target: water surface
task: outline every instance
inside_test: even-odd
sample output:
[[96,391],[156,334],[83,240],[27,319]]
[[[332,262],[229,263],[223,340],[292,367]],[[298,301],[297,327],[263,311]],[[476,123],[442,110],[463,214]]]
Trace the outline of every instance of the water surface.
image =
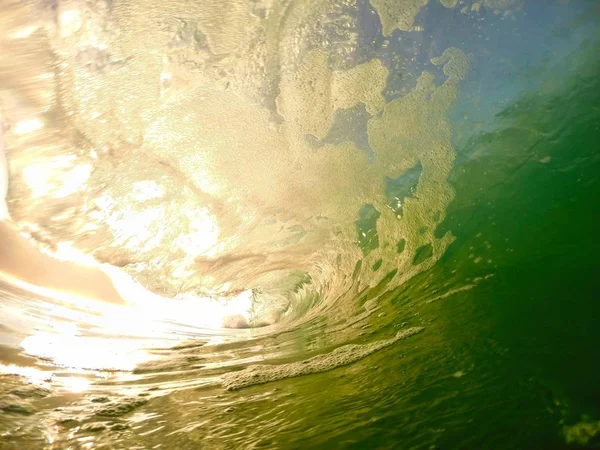
[[0,8],[0,199],[0,344],[0,447],[9,449],[282,448],[531,449],[600,448],[599,334],[595,318],[600,316],[598,275],[600,172],[599,8],[595,1],[464,0],[186,1],[125,0],[76,2],[5,1]]

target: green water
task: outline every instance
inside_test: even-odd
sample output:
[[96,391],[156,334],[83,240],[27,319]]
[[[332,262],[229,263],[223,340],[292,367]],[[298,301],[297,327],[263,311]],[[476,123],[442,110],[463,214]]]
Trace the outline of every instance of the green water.
[[[387,319],[371,319],[365,335],[357,340],[367,342],[403,326],[424,326],[426,331],[398,345],[389,347],[351,366],[324,373],[248,388],[235,401],[235,411],[222,414],[210,429],[173,438],[173,446],[187,448],[235,445],[262,448],[458,448],[531,449],[600,448],[598,429],[600,402],[598,346],[600,339],[597,322],[600,313],[598,267],[598,201],[600,194],[598,139],[600,88],[594,71],[579,75],[557,92],[533,94],[516,102],[499,115],[497,129],[473,135],[458,153],[468,158],[452,176],[457,195],[442,226],[452,229],[458,238],[435,267],[384,296],[384,313],[395,316],[394,323],[381,327]],[[223,408],[228,398],[205,397],[200,394],[183,393],[161,401],[152,409],[175,419],[166,429],[175,429],[190,419],[175,412],[180,405],[201,397],[200,412]],[[436,300],[438,292],[447,292],[464,281],[493,274],[475,288]],[[509,178],[490,175],[490,170],[509,174]],[[546,156],[552,156],[549,163],[538,162]],[[315,338],[307,337],[301,348]],[[157,436],[149,442],[158,443],[161,438]],[[477,264],[472,255],[483,258]]]
[[[48,380],[43,394],[14,394],[32,381],[3,370],[0,380],[0,449],[102,449],[290,448],[457,449],[600,449],[600,263],[600,79],[600,43],[597,26],[600,15],[596,2],[551,2],[547,9],[531,2],[516,10],[514,24],[499,13],[482,16],[493,25],[472,25],[472,17],[432,2],[417,19],[427,32],[397,30],[396,52],[417,48],[415,62],[399,62],[385,52],[380,21],[366,2],[358,10],[364,12],[358,54],[378,55],[390,69],[385,95],[396,99],[412,90],[422,68],[416,60],[439,56],[445,48],[462,45],[472,64],[449,114],[454,160],[447,180],[455,195],[428,225],[438,241],[451,234],[455,238],[441,254],[424,238],[416,248],[408,246],[431,230],[408,228],[413,235],[399,238],[391,253],[381,247],[391,244],[381,225],[385,205],[402,222],[406,200],[419,201],[417,184],[427,168],[410,163],[400,176],[382,176],[385,196],[377,206],[367,202],[348,217],[355,253],[332,247],[337,271],[328,272],[327,258],[313,273],[301,266],[270,292],[270,279],[252,292],[267,310],[273,306],[260,294],[287,292],[291,299],[280,325],[228,332],[193,328],[193,319],[167,329],[168,346],[150,347],[158,359],[133,365],[132,370],[69,366],[52,355],[45,357],[26,348],[13,316],[61,322],[64,316],[36,301],[42,298],[2,284],[1,363],[53,371],[53,377],[88,376],[92,386],[75,393]],[[366,111],[337,115],[327,136],[310,142],[343,144],[345,134],[370,155]],[[389,255],[406,258],[406,265],[390,271]],[[404,283],[394,283],[408,266],[419,268]],[[344,273],[347,255],[358,255],[354,270]],[[307,230],[293,223],[289,228],[300,242]],[[265,263],[243,255],[244,267]],[[299,251],[288,258],[293,262],[309,257]],[[104,341],[118,341],[119,336],[98,333]],[[153,328],[140,341],[157,335]],[[474,39],[476,29],[488,38]],[[444,81],[442,68],[433,75]],[[277,374],[275,381],[266,380],[270,372]],[[105,378],[90,375],[97,369]],[[402,331],[417,330],[404,338]]]

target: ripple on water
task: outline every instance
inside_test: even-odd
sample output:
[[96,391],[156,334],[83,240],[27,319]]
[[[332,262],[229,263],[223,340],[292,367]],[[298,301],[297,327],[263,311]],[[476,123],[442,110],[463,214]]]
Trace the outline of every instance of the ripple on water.
[[413,327],[398,332],[395,337],[366,344],[350,344],[339,347],[329,353],[315,356],[305,360],[288,364],[274,365],[252,365],[240,371],[224,374],[222,385],[228,390],[235,390],[250,386],[267,383],[287,378],[329,371],[341,366],[353,363],[379,350],[418,333],[425,329],[421,327]]

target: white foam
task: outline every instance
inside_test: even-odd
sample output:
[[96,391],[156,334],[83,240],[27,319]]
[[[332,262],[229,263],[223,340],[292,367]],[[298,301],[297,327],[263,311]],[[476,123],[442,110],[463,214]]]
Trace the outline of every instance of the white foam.
[[329,353],[318,355],[302,361],[292,363],[276,365],[252,365],[240,371],[228,373],[223,377],[222,384],[228,390],[235,390],[254,385],[262,384],[293,377],[330,371],[338,367],[353,363],[381,349],[389,346],[403,339],[407,338],[424,330],[422,327],[413,327],[398,332],[395,337],[362,345],[352,344],[341,346]]

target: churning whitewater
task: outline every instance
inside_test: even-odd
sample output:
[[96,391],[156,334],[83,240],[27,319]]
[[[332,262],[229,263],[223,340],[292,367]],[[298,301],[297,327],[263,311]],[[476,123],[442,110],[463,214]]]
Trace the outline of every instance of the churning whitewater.
[[5,0],[0,9],[0,449],[285,448],[541,448],[600,448],[597,346],[597,208],[600,195],[598,143],[598,62],[600,9],[591,1],[465,0]]

